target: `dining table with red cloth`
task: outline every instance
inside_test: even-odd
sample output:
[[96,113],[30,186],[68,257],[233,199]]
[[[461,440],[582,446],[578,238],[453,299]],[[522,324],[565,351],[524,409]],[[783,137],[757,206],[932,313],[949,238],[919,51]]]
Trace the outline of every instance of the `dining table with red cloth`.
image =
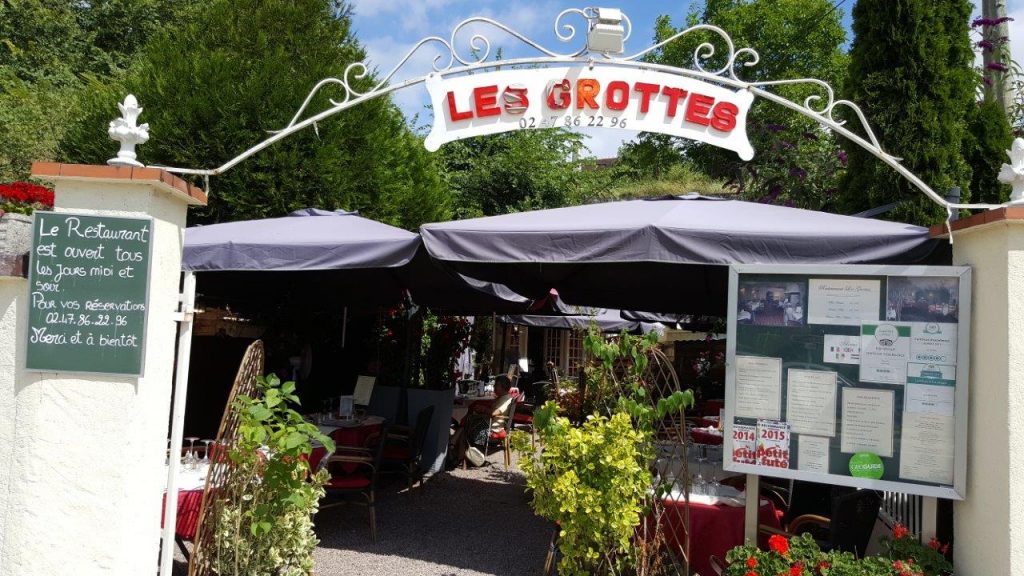
[[[365,448],[372,436],[380,433],[385,419],[377,416],[367,416],[361,420],[338,426],[328,423],[318,425],[321,432],[328,436],[340,447],[348,447]],[[321,458],[326,454],[322,447],[314,447],[314,451],[310,458],[310,468],[315,470],[319,464]],[[359,465],[355,463],[342,463],[341,468],[347,473],[352,473]]]
[[[203,495],[203,489],[196,489],[192,490],[179,490],[175,529],[175,535],[186,541],[190,541],[194,539],[196,532]],[[165,510],[166,496],[165,492],[161,506],[161,527],[163,527]]]
[[694,428],[690,430],[690,436],[693,442],[698,444],[719,445],[723,444],[723,435],[701,430],[698,428]]
[[[745,507],[722,504],[707,504],[690,501],[690,560],[692,571],[703,576],[714,574],[709,559],[713,555],[724,561],[726,552],[735,547],[744,544]],[[666,529],[672,533],[666,535],[666,540],[671,543],[682,543],[684,534],[682,529],[686,504],[684,500],[664,500],[665,508]],[[781,529],[776,509],[770,501],[761,499],[758,513],[758,523]],[[764,546],[768,543],[765,537],[763,541],[758,544]]]

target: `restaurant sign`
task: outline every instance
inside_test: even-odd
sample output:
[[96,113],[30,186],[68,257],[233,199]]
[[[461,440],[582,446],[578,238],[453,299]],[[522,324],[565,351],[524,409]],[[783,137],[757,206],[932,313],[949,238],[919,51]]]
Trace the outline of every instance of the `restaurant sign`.
[[505,70],[447,78],[434,73],[426,82],[434,112],[434,124],[425,142],[427,150],[434,151],[445,143],[464,138],[520,130],[547,128],[606,128],[660,133],[702,142],[736,152],[743,161],[753,159],[754,152],[746,133],[746,119],[753,97],[750,91],[733,91],[711,83],[660,72],[619,68],[577,67],[554,67],[549,68]]

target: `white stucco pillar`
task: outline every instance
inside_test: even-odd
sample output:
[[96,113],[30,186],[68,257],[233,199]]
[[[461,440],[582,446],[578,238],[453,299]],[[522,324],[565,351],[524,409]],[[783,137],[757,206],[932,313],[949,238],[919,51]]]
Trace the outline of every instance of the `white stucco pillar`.
[[983,213],[954,223],[953,264],[972,266],[972,308],[966,500],[954,504],[955,573],[964,576],[1024,574],[1024,208],[1007,208]]
[[0,423],[0,534],[0,574],[38,576],[68,573],[122,575],[154,574],[157,569],[162,495],[166,478],[164,464],[170,411],[176,328],[173,316],[177,306],[183,233],[188,205],[206,203],[203,192],[163,170],[131,167],[35,164],[32,175],[55,183],[55,210],[102,215],[153,218],[151,273],[145,349],[145,374],[142,378],[80,374],[25,372],[27,289],[25,280],[0,281]]

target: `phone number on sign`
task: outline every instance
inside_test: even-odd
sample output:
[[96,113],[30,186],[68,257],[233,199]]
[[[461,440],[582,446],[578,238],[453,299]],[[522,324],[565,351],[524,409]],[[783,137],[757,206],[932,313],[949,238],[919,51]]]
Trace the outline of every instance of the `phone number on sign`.
[[627,128],[627,118],[607,117],[600,115],[593,116],[587,115],[577,115],[575,116],[552,116],[545,118],[539,118],[532,116],[520,118],[519,123],[519,129],[544,128],[550,128],[558,126],[567,127],[604,127],[619,128],[623,129]]

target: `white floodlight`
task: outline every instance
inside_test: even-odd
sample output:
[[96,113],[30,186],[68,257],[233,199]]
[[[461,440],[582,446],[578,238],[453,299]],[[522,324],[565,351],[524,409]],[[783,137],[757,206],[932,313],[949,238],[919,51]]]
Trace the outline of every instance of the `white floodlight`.
[[621,54],[624,50],[624,28],[622,24],[623,16],[621,10],[609,8],[594,8],[594,16],[590,22],[590,27],[588,37],[588,49],[593,52],[597,52],[613,54]]

